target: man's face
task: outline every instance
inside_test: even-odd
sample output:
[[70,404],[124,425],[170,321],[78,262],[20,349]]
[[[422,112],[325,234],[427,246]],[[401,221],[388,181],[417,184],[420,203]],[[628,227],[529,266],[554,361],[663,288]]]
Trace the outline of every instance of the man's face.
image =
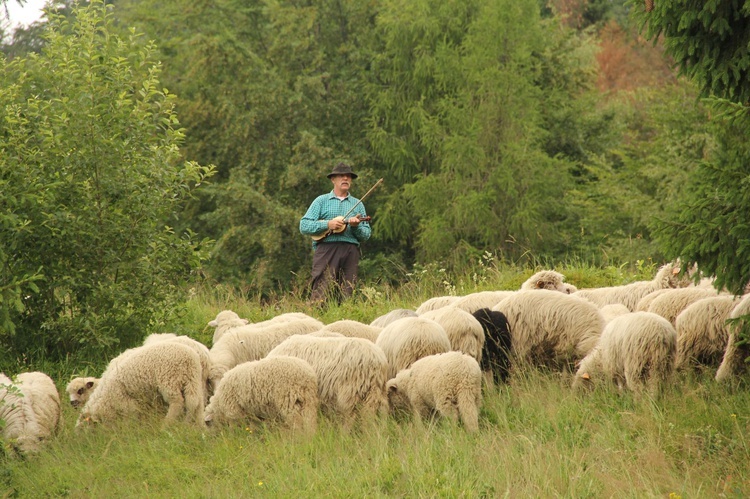
[[350,175],[346,174],[339,174],[331,177],[335,192],[347,193],[351,186],[352,179]]

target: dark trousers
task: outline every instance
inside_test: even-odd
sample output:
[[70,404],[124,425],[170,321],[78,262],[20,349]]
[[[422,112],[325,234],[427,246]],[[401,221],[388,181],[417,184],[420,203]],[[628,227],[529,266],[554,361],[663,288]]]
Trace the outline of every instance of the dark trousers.
[[351,295],[357,278],[357,273],[360,256],[359,247],[353,244],[338,242],[318,243],[313,258],[311,288],[311,302],[324,302],[328,293],[333,293],[337,296],[339,301]]

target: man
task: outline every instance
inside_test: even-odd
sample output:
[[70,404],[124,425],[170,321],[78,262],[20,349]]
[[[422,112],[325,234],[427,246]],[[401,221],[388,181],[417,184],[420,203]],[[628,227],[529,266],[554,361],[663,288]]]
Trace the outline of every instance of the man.
[[366,214],[364,204],[349,194],[352,182],[357,176],[348,164],[340,163],[327,176],[333,184],[333,189],[330,193],[319,196],[313,201],[300,221],[300,233],[313,238],[312,244],[314,251],[311,282],[311,302],[322,303],[330,286],[335,284],[339,301],[351,295],[357,278],[358,265],[360,257],[360,243],[368,240],[371,234],[371,228],[365,220]]

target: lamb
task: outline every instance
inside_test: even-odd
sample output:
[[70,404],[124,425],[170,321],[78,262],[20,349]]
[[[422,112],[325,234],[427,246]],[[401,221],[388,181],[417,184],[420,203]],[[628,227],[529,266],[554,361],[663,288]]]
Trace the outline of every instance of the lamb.
[[357,337],[366,339],[375,342],[382,328],[366,324],[352,320],[339,320],[324,326],[321,330],[326,331],[330,331],[339,333],[347,337]]
[[501,301],[503,299],[514,293],[514,291],[483,291],[479,292],[473,293],[461,297],[453,303],[451,305],[468,312],[472,314],[476,311],[483,308],[491,308]]
[[41,431],[40,438],[47,438],[52,436],[57,433],[61,423],[61,411],[60,398],[55,383],[47,374],[40,372],[26,372],[18,374],[15,378],[16,384],[24,395],[31,406],[35,414],[37,423]]
[[465,353],[475,358],[477,362],[481,362],[482,352],[485,341],[484,332],[480,323],[472,314],[454,306],[448,306],[436,310],[424,313],[422,317],[433,320],[442,326],[446,332],[451,343],[451,349]]
[[370,341],[360,338],[342,338],[316,337],[305,335],[295,335],[286,339],[268,354],[268,358],[283,356],[291,356],[305,360],[316,372],[318,383],[318,396],[321,408],[329,415],[335,415],[341,418],[344,428],[349,429],[357,420],[366,421],[387,411],[387,401],[384,388],[387,380],[388,361],[383,351]]
[[604,326],[604,319],[596,306],[586,300],[579,299],[574,296],[548,290],[520,291],[499,303],[494,309],[503,313],[506,317],[510,326],[513,361],[518,364],[545,365],[567,365],[586,356],[595,346]]
[[422,303],[416,310],[417,315],[421,315],[429,311],[435,310],[442,307],[449,305],[455,302],[461,298],[457,296],[440,296],[431,298]]
[[550,270],[544,270],[534,274],[525,281],[521,286],[521,290],[545,289],[570,294],[577,290],[575,286],[564,283],[565,276],[558,272]]
[[296,357],[278,356],[240,364],[228,371],[222,379],[204,412],[205,423],[218,425],[256,423],[268,421],[280,424],[293,430],[308,434],[314,433],[316,429],[319,404],[317,376],[312,367],[305,361]]
[[273,348],[292,335],[310,333],[322,329],[323,325],[318,319],[308,318],[285,322],[270,323],[263,327],[254,327],[250,325],[228,330],[210,350],[211,370],[210,379],[215,383],[230,369],[243,362],[258,360],[266,356]]
[[76,377],[70,381],[66,387],[67,394],[68,392],[70,404],[75,408],[82,407],[88,399],[99,381],[99,378],[93,377]]
[[649,306],[647,311],[657,314],[665,318],[675,325],[675,320],[678,314],[691,304],[700,299],[704,298],[717,296],[717,292],[711,289],[692,287],[685,287],[687,288],[672,289],[655,297]]
[[511,348],[511,337],[507,319],[503,313],[486,308],[482,308],[472,314],[479,322],[483,329],[485,337],[480,366],[483,371],[491,373],[494,383],[505,382],[509,376]]
[[750,294],[746,294],[730,313],[729,318],[734,320],[730,325],[726,348],[720,365],[716,373],[715,380],[721,382],[726,380],[739,371],[745,365],[745,361],[750,354],[750,350],[747,343],[740,343],[741,333],[745,332],[744,337],[747,338],[750,310]]
[[[242,319],[234,312],[230,310],[223,310],[217,314],[216,318],[209,322],[208,326],[216,328],[212,341],[212,345],[216,344],[219,340],[228,330],[245,326],[260,328],[273,324],[295,321],[301,319],[313,319],[312,317],[300,312],[292,312],[279,315],[268,320],[256,323],[251,323],[246,319]],[[322,322],[319,327],[322,327]]]
[[430,417],[433,411],[455,422],[461,421],[467,431],[474,432],[479,430],[478,417],[482,402],[481,391],[482,374],[477,360],[468,355],[455,351],[424,357],[413,363],[410,368],[401,371],[392,379],[387,382],[386,389],[390,406],[394,411],[410,409],[417,421]]
[[404,317],[414,317],[418,316],[417,312],[411,309],[407,309],[399,308],[400,309],[395,309],[373,320],[370,325],[381,329],[389,324],[394,321]]
[[212,378],[210,351],[205,345],[194,339],[184,335],[179,336],[172,333],[164,333],[162,334],[151,334],[143,341],[143,346],[151,345],[160,342],[169,342],[182,344],[191,348],[199,355],[204,373],[203,377],[207,380],[204,392],[205,396],[204,405],[208,402],[208,398],[213,392],[221,377],[213,376]]
[[182,417],[202,427],[205,395],[206,377],[199,354],[192,348],[183,344],[167,342],[159,342],[154,344],[128,350],[111,361],[101,378],[98,385],[82,408],[76,426],[80,426],[87,422],[104,423],[121,417],[145,414],[160,410],[166,405],[165,423],[171,423]]
[[30,400],[22,391],[20,386],[14,382],[4,374],[0,372],[0,421],[4,421],[4,426],[0,427],[2,437],[12,445],[21,455],[39,452],[41,440],[45,434],[45,429],[40,426]]
[[691,283],[690,275],[680,276],[679,260],[665,265],[660,268],[653,280],[649,281],[637,281],[629,284],[618,286],[595,288],[577,290],[574,295],[585,298],[600,307],[612,303],[622,303],[631,311],[635,311],[639,300],[648,294],[658,289],[686,287]]
[[451,342],[444,328],[434,321],[423,317],[407,317],[396,321],[383,328],[375,343],[384,353],[388,362],[388,368],[387,375],[389,379],[395,376],[400,370],[408,368],[411,364],[420,358],[433,354],[451,351]]
[[729,335],[729,328],[726,321],[732,311],[738,303],[739,298],[728,295],[720,295],[701,299],[685,308],[677,317],[675,321],[675,326],[677,334],[677,358],[676,365],[679,370],[689,366],[703,365],[718,368],[721,363],[726,348]]
[[613,318],[605,328],[597,345],[592,352],[582,360],[574,378],[573,387],[578,388],[591,379],[592,375],[601,374],[616,382],[620,389],[626,388],[632,391],[640,391],[645,385],[654,396],[674,372],[676,351],[676,331],[670,322],[659,315],[649,312],[634,312]]

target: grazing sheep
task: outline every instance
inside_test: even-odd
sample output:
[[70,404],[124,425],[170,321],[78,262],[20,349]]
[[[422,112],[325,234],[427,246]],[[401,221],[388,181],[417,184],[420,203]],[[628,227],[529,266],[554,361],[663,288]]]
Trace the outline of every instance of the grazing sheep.
[[489,308],[482,308],[472,314],[479,322],[483,329],[485,338],[480,366],[484,372],[490,372],[495,383],[505,382],[509,376],[511,348],[511,337],[508,322],[504,314],[498,311],[494,311]]
[[47,374],[40,372],[27,372],[18,374],[15,378],[15,384],[19,387],[34,411],[37,423],[41,429],[40,438],[47,438],[57,433],[61,423],[61,409],[59,393],[54,382]]
[[643,297],[637,302],[635,311],[647,311],[653,301],[656,297],[669,291],[676,288],[666,288],[653,291],[649,293]]
[[522,290],[534,290],[543,289],[561,292],[566,294],[570,294],[576,290],[575,286],[564,283],[565,276],[558,272],[550,270],[544,270],[534,274],[523,283],[520,288]]
[[622,303],[631,311],[635,311],[639,300],[648,294],[658,289],[685,287],[691,283],[689,275],[681,276],[679,262],[672,262],[661,267],[652,281],[640,281],[618,286],[585,289],[577,290],[574,295],[585,298],[600,307],[614,303]]
[[747,343],[740,343],[739,336],[743,330],[746,335],[750,327],[750,293],[743,296],[742,300],[737,304],[729,315],[729,319],[734,319],[733,323],[729,325],[729,333],[726,348],[722,360],[715,377],[716,381],[719,382],[726,380],[733,375],[737,373],[746,365],[745,361],[750,355],[750,348]]
[[625,305],[617,303],[619,304],[612,304],[606,305],[600,308],[600,312],[606,323],[610,322],[614,318],[618,316],[626,314],[631,312]]
[[222,377],[225,372],[241,363],[250,361],[259,360],[264,357],[276,346],[289,337],[296,334],[305,334],[321,330],[324,326],[322,322],[312,318],[307,318],[284,322],[270,323],[262,327],[258,327],[252,324],[243,327],[228,329],[210,350],[211,370],[210,378],[215,384]]
[[482,373],[476,359],[468,355],[453,351],[424,357],[413,363],[410,368],[401,371],[392,379],[387,382],[386,389],[391,410],[411,410],[417,422],[430,417],[433,411],[455,422],[461,421],[468,432],[478,432],[478,416],[482,401],[481,394]]
[[366,324],[352,320],[339,320],[324,326],[321,331],[330,331],[339,333],[344,336],[349,337],[357,337],[366,339],[375,342],[382,328]]
[[99,378],[93,377],[76,377],[70,381],[66,387],[66,391],[69,396],[70,404],[75,408],[82,407],[88,399],[99,381]]
[[205,396],[206,376],[199,354],[192,348],[183,344],[168,342],[157,343],[128,350],[110,362],[98,384],[81,410],[76,426],[89,422],[107,422],[122,417],[161,411],[166,407],[165,422],[172,422],[182,417],[199,425],[203,425],[203,412]]
[[442,326],[447,334],[451,344],[451,350],[460,351],[473,357],[479,362],[481,362],[483,348],[485,341],[484,332],[480,323],[471,313],[451,305],[432,311],[424,313],[421,317],[433,320]]
[[292,312],[279,315],[268,320],[256,323],[250,323],[247,319],[242,319],[234,312],[230,310],[225,310],[218,313],[215,319],[209,321],[208,326],[216,328],[212,341],[212,345],[216,344],[219,340],[228,330],[236,328],[244,328],[244,326],[259,328],[274,324],[293,321],[301,319],[312,319],[312,317],[300,312]]
[[30,400],[22,391],[20,386],[4,374],[0,372],[0,421],[5,422],[0,428],[1,436],[15,449],[22,454],[36,453],[40,447],[41,439],[47,434],[45,429],[40,426]]
[[184,335],[179,336],[171,333],[164,333],[162,334],[151,334],[143,341],[143,346],[146,346],[161,342],[169,342],[182,344],[191,348],[200,356],[201,363],[204,374],[203,377],[207,380],[204,392],[205,396],[204,405],[208,402],[208,399],[213,392],[221,377],[212,377],[210,353],[209,349],[205,345],[194,339]]
[[317,376],[313,368],[305,361],[296,357],[277,356],[240,364],[229,370],[222,379],[204,412],[204,416],[206,423],[219,425],[257,423],[268,421],[278,423],[293,430],[298,430],[306,434],[314,433],[317,426],[317,416],[319,405]]
[[596,344],[604,326],[604,319],[596,306],[589,302],[560,292],[546,290],[520,291],[499,303],[494,309],[503,313],[507,319],[510,327],[512,346],[512,359],[519,364],[542,365],[567,365],[586,356]]
[[369,325],[383,329],[382,328],[386,326],[392,322],[401,318],[408,317],[414,317],[418,316],[417,312],[413,310],[409,309],[395,309],[373,320]]
[[675,321],[675,327],[677,334],[677,360],[676,365],[678,369],[693,366],[701,365],[718,368],[721,363],[727,344],[729,333],[729,328],[726,321],[732,311],[738,303],[739,298],[728,295],[720,295],[701,299],[686,307],[677,317]]
[[491,308],[501,301],[503,299],[514,293],[514,291],[482,291],[463,296],[450,305],[468,312],[472,314],[477,310],[484,308]]
[[409,367],[412,363],[420,358],[433,354],[451,351],[451,342],[444,328],[435,321],[421,317],[407,317],[395,321],[384,328],[379,335],[375,343],[384,353],[388,362],[388,378],[392,378],[401,370]]
[[461,298],[457,296],[440,296],[431,298],[422,303],[416,310],[417,315],[421,315],[426,312],[434,310],[451,304],[459,300]]
[[620,389],[625,388],[638,392],[643,386],[647,386],[650,392],[655,395],[673,373],[675,365],[676,347],[676,332],[671,323],[659,315],[649,312],[634,312],[616,317],[606,325],[599,341],[594,350],[581,361],[573,383],[574,388],[580,387],[594,376],[600,373],[616,383]]
[[269,353],[267,357],[289,356],[301,358],[311,365],[317,375],[318,385],[318,396],[321,408],[329,414],[339,416],[345,428],[349,429],[356,420],[366,421],[387,411],[387,401],[384,388],[387,380],[388,362],[382,350],[368,340],[360,338],[315,337],[307,335],[295,335],[286,339]]
[[703,298],[718,296],[716,291],[711,289],[691,287],[686,288],[672,289],[655,297],[649,306],[647,311],[657,314],[669,320],[672,325],[675,325],[675,319],[687,306]]

